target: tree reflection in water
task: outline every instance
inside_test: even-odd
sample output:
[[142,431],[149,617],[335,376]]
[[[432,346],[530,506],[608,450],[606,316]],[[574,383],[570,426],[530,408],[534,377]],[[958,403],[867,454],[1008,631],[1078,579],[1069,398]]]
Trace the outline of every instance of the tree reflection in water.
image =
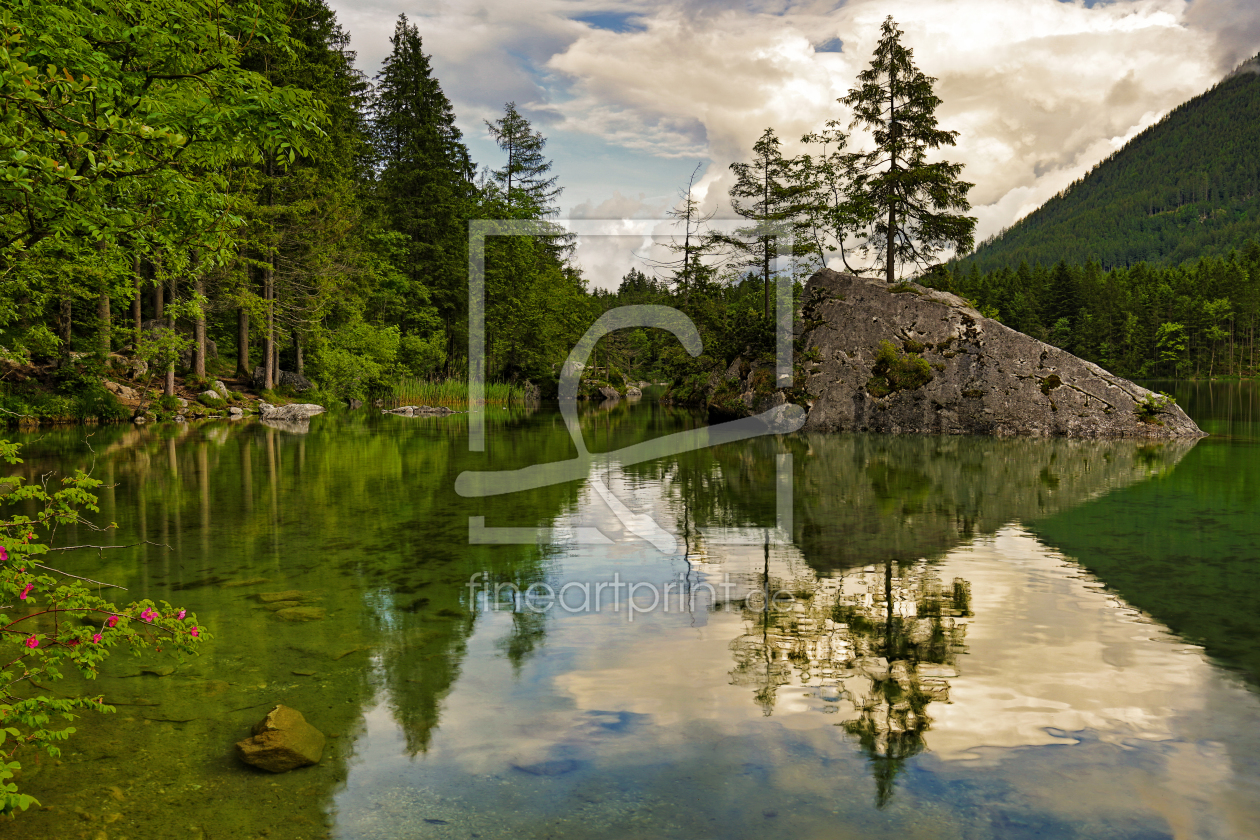
[[[902,564],[889,559],[882,565],[823,578],[775,579],[769,573],[769,545],[765,545],[762,590],[740,604],[750,630],[730,643],[736,663],[731,673],[732,684],[752,687],[754,700],[768,717],[773,713],[781,686],[797,685],[811,689],[806,695],[823,702],[820,711],[845,716],[838,724],[868,758],[876,786],[876,805],[882,809],[892,798],[896,779],[909,759],[926,749],[925,733],[932,723],[927,707],[934,701],[948,700],[949,678],[956,675],[956,656],[963,651],[970,606],[970,583],[958,577],[945,586],[926,559]],[[765,608],[775,592],[791,592],[792,601],[782,598]]]

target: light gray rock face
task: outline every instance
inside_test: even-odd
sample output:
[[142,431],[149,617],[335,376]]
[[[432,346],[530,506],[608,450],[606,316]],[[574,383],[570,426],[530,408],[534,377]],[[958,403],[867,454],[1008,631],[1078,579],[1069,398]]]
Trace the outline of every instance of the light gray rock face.
[[207,390],[198,395],[199,397],[214,400],[218,400],[225,399],[215,390]]
[[321,406],[313,404],[292,404],[281,406],[273,406],[264,402],[259,403],[260,418],[264,420],[289,421],[306,420],[313,416],[323,413],[325,409]]
[[269,712],[265,718],[253,727],[252,736],[236,743],[237,755],[245,762],[274,773],[286,772],[301,767],[316,764],[320,761],[325,743],[325,736],[303,718],[301,712],[279,704]]
[[217,394],[219,398],[228,399],[229,396],[229,392],[225,384],[220,380],[215,380],[212,386],[212,390]]
[[638,387],[633,385],[627,388],[626,393],[626,398],[637,398],[642,397],[642,390]]
[[600,386],[598,391],[604,400],[617,400],[621,398],[621,394],[615,389],[609,386]]
[[[802,310],[805,386],[811,404],[805,430],[1009,436],[1058,436],[1082,438],[1198,438],[1205,434],[1174,404],[1166,404],[1159,395],[1090,363],[983,316],[957,296],[908,283],[893,286],[824,269],[815,274],[806,285]],[[883,341],[896,349],[895,365],[912,375],[887,375],[876,359]]]

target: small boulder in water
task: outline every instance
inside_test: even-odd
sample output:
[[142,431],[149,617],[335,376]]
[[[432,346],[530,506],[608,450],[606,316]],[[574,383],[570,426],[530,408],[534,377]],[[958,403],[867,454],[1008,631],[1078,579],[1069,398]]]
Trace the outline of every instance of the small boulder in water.
[[304,719],[302,713],[283,705],[277,705],[252,730],[252,736],[236,743],[237,755],[247,763],[273,773],[286,772],[300,767],[317,764],[321,759],[325,741],[324,735]]

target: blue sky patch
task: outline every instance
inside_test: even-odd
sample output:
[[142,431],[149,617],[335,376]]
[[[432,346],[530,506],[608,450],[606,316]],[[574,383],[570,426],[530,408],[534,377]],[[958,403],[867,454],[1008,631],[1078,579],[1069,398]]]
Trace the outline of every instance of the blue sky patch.
[[836,37],[821,43],[814,45],[814,49],[815,53],[830,52],[838,53],[843,52],[843,42],[840,38]]
[[570,19],[584,23],[598,29],[603,29],[619,33],[645,31],[647,27],[639,22],[641,17],[633,13],[623,12],[597,12],[588,14],[576,16]]

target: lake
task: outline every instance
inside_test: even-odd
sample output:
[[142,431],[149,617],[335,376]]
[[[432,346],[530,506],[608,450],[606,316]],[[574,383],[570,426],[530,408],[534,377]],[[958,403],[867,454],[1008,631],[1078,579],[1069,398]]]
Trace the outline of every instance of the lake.
[[[168,674],[169,659],[114,656],[93,686],[118,713],[80,720],[60,759],[26,757],[22,787],[46,806],[0,823],[0,837],[171,838],[755,838],[1257,838],[1260,830],[1260,395],[1252,384],[1161,383],[1212,437],[1181,443],[818,435],[767,436],[635,463],[626,446],[704,425],[702,416],[646,401],[583,409],[581,435],[595,456],[578,480],[515,493],[463,498],[454,491],[459,474],[573,459],[577,451],[557,410],[488,410],[485,452],[469,452],[469,417],[403,418],[365,410],[315,417],[307,432],[252,423],[60,429],[23,436],[24,476],[85,468],[106,482],[94,520],[117,530],[68,529],[59,543],[131,546],[57,556],[59,568],[192,609],[217,638]],[[276,776],[239,763],[232,748],[276,702],[293,707],[329,737],[321,764]],[[83,688],[77,676],[51,686],[63,692]]]

